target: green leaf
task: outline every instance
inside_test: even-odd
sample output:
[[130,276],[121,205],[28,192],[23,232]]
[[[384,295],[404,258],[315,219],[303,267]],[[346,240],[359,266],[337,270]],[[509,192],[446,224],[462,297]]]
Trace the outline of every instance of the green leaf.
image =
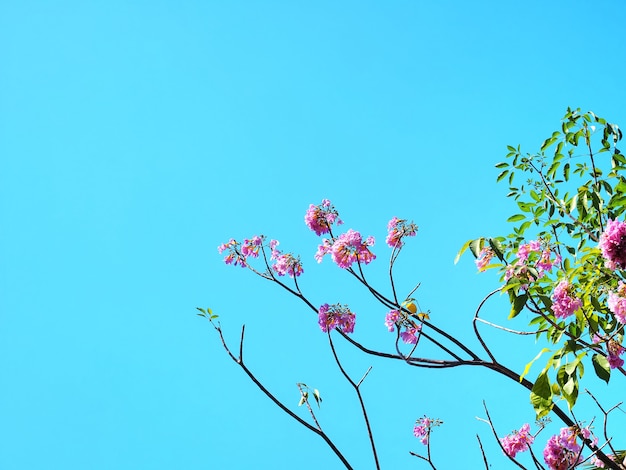
[[464,244],[459,251],[456,256],[454,260],[454,264],[457,264],[464,252],[468,249],[470,245],[473,240],[468,240],[468,241],[464,243]]
[[510,165],[506,162],[500,162],[495,165],[495,167],[499,169],[502,168],[506,168]]
[[475,257],[478,258],[481,251],[484,245],[484,238],[481,238],[483,237],[470,241],[469,247]]
[[528,294],[522,294],[522,295],[515,297],[514,301],[513,302],[511,310],[508,318],[511,319],[517,316],[521,311],[524,307],[528,298]]
[[488,241],[491,248],[492,249],[499,260],[504,261],[504,251],[502,246],[499,240],[493,238],[489,238]]
[[508,175],[509,171],[508,168],[507,170],[503,170],[497,177],[496,182],[498,182],[500,181]]
[[525,219],[527,217],[523,214],[516,214],[507,219],[507,222],[517,222]]
[[526,364],[525,368],[523,372],[520,376],[520,382],[521,382],[523,378],[527,375],[533,363],[542,355],[546,352],[550,352],[550,349],[546,348],[543,348],[536,357],[527,364]]
[[314,397],[315,400],[318,406],[318,409],[320,406],[321,401],[322,403],[322,399],[318,389],[314,389],[313,393]]
[[539,375],[532,388],[530,395],[530,400],[536,413],[536,418],[539,419],[547,415],[550,411],[553,405],[552,400],[552,391],[546,370]]
[[610,377],[611,372],[609,363],[606,357],[600,354],[595,353],[592,358],[592,363],[597,376],[608,384]]

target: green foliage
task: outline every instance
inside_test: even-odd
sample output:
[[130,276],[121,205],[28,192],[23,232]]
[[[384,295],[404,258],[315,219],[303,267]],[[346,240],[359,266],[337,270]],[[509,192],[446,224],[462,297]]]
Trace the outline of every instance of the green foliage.
[[[507,146],[506,160],[495,165],[498,170],[497,181],[508,183],[508,195],[515,203],[514,212],[506,220],[513,225],[511,233],[504,237],[489,238],[483,237],[465,242],[454,262],[469,248],[477,259],[485,246],[489,247],[502,264],[485,266],[500,268],[502,291],[507,293],[511,305],[509,319],[515,318],[524,310],[530,313],[530,325],[537,339],[547,342],[555,348],[544,348],[527,365],[520,379],[528,374],[531,366],[546,352],[554,351],[532,386],[531,401],[539,419],[549,413],[555,399],[564,399],[571,410],[575,406],[584,372],[584,362],[590,358],[595,374],[608,384],[611,372],[608,360],[608,345],[612,342],[622,343],[624,326],[617,321],[607,305],[608,293],[617,291],[618,283],[625,273],[606,268],[598,243],[608,221],[622,217],[626,208],[626,158],[616,146],[623,136],[619,127],[592,113],[581,113],[580,109],[568,109],[559,128],[543,141],[537,154],[522,153],[520,147]],[[554,289],[563,279],[568,281],[569,295],[580,300],[583,305],[572,314],[556,316],[554,309]],[[531,239],[541,244],[544,258],[535,253],[519,254],[520,246],[526,250]],[[544,262],[551,256],[559,262],[547,269]]]

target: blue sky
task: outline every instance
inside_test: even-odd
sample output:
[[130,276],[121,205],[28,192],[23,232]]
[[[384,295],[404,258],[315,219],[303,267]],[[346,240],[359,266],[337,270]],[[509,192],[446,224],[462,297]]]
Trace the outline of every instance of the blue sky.
[[[388,252],[384,245],[386,223],[393,215],[414,220],[421,228],[397,264],[398,285],[407,292],[419,281],[418,301],[432,312],[433,321],[471,343],[471,315],[483,295],[497,285],[495,277],[477,275],[469,257],[454,267],[455,252],[468,238],[508,233],[505,219],[515,211],[493,165],[504,158],[507,143],[533,151],[555,129],[568,106],[591,110],[613,122],[625,123],[623,1],[598,2],[408,2],[130,2],[20,1],[0,4],[0,208],[4,227],[0,231],[0,467],[4,469],[102,469],[339,468],[339,463],[322,442],[276,409],[226,356],[209,324],[195,316],[195,306],[209,306],[218,313],[228,340],[235,345],[242,322],[247,326],[247,363],[276,395],[297,410],[297,381],[319,388],[324,401],[318,417],[356,468],[373,468],[354,394],[340,378],[314,316],[302,304],[251,273],[224,265],[215,248],[222,242],[261,233],[280,240],[282,249],[302,254],[305,272],[300,284],[315,303],[346,302],[359,314],[355,338],[392,350],[392,337],[382,325],[385,312],[328,259],[318,266],[313,259],[318,240],[302,223],[307,206],[328,197],[335,203],[348,227],[376,237],[377,262],[367,267],[368,277],[384,284]],[[360,356],[340,344],[340,352],[354,378],[374,366],[363,387],[384,468],[421,464],[407,452],[424,450],[411,433],[413,421],[425,413],[446,421],[433,437],[433,455],[440,468],[479,465],[478,431],[496,469],[503,459],[486,425],[477,421],[485,398],[502,434],[534,418],[524,390],[485,371],[459,370],[433,373]],[[490,335],[510,366],[520,368],[532,357],[532,340]],[[496,300],[486,315],[503,319],[507,306]]]

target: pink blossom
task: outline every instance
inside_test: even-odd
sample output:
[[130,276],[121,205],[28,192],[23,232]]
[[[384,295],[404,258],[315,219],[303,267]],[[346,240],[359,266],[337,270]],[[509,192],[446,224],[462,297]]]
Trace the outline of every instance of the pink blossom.
[[608,299],[608,305],[609,309],[615,316],[618,321],[623,324],[626,324],[626,285],[621,281],[619,281],[617,292],[609,292]]
[[[577,437],[589,438],[592,432],[587,428],[581,428],[566,427],[561,429],[559,435],[554,435],[549,439],[543,452],[545,462],[551,470],[568,470],[581,462],[581,446],[577,441]],[[596,438],[593,442],[597,442]]]
[[374,245],[374,237],[368,237],[364,242],[360,233],[351,229],[339,236],[334,242],[330,250],[333,261],[340,267],[345,269],[350,267],[355,262],[367,264],[377,257],[367,248]]
[[438,419],[432,419],[425,416],[416,420],[413,430],[413,433],[415,437],[419,438],[423,445],[427,445],[429,441],[429,437],[431,432],[433,428],[438,426],[443,423]]
[[243,256],[247,258],[248,257],[254,257],[254,258],[258,257],[260,248],[263,242],[263,238],[256,235],[250,239],[244,239],[241,251]]
[[417,325],[413,320],[409,319],[403,311],[399,310],[390,310],[385,317],[385,325],[390,333],[394,331],[396,326],[399,330],[404,329],[400,334],[401,339],[408,344],[416,344],[418,340],[418,334],[421,330],[421,325]]
[[620,356],[624,353],[625,349],[616,341],[610,340],[607,345],[608,352],[607,359],[611,368],[618,368],[624,366],[624,360]]
[[394,332],[395,330],[394,328],[396,324],[396,323],[400,322],[402,317],[400,311],[398,310],[390,310],[387,314],[385,318],[385,324],[388,329],[389,332]]
[[[552,253],[549,247],[542,248],[541,242],[536,239],[528,243],[520,245],[516,255],[518,259],[514,262],[508,265],[505,272],[505,281],[514,276],[523,280],[533,281],[542,277],[555,266],[561,262],[561,258],[557,253],[552,260]],[[528,268],[534,268],[535,274]]]
[[511,434],[499,439],[506,454],[513,458],[515,457],[518,452],[522,452],[528,450],[528,446],[534,442],[534,438],[530,433],[530,426],[526,423],[521,427],[519,431],[515,431]]
[[355,321],[355,314],[349,310],[347,306],[343,306],[339,304],[335,304],[331,305],[327,304],[323,304],[319,309],[318,316],[318,323],[323,332],[327,332],[336,328],[345,333],[351,333],[354,331]]
[[302,265],[299,256],[296,257],[289,253],[288,254],[284,254],[276,248],[280,243],[276,240],[270,240],[269,247],[271,250],[271,260],[275,261],[271,268],[280,276],[288,275],[293,278],[300,276],[303,272]]
[[218,253],[222,254],[224,251],[228,251],[227,255],[225,256],[224,261],[227,264],[240,265],[243,269],[247,266],[245,257],[238,251],[239,244],[236,240],[232,239],[228,242],[218,246]]
[[535,252],[537,253],[541,251],[541,244],[538,240],[534,240],[528,243],[520,245],[518,249],[517,256],[519,260],[523,262],[527,260],[530,254]]
[[612,220],[608,220],[606,228],[600,238],[599,247],[605,260],[605,265],[612,270],[626,268],[626,223],[621,221]]
[[334,207],[328,199],[324,199],[321,204],[316,206],[311,204],[305,215],[305,222],[307,226],[319,236],[325,233],[329,233],[331,227],[334,222],[338,225],[344,223],[338,218],[338,213]]
[[388,233],[386,240],[387,245],[393,248],[400,248],[404,243],[402,239],[405,237],[411,237],[416,235],[418,228],[413,222],[409,223],[403,219],[399,219],[394,216],[389,222],[387,227],[388,229]]
[[557,318],[565,318],[573,314],[574,312],[582,307],[582,302],[581,300],[570,295],[571,287],[568,280],[564,279],[559,282],[553,293],[552,297],[553,303],[551,308]]
[[274,258],[276,262],[272,265],[272,269],[280,276],[288,275],[293,278],[299,276],[303,273],[303,269],[299,257],[297,258],[290,254],[280,254]]
[[475,263],[479,271],[481,272],[485,271],[488,265],[495,254],[493,250],[489,247],[484,247],[480,252],[477,259],[476,258]]
[[314,256],[318,263],[321,263],[323,258],[326,254],[330,253],[332,248],[332,243],[331,241],[327,239],[323,239],[322,244],[318,246],[318,250]]
[[421,325],[416,325],[412,327],[407,327],[400,335],[403,341],[408,344],[416,344],[418,339],[417,334],[421,329]]

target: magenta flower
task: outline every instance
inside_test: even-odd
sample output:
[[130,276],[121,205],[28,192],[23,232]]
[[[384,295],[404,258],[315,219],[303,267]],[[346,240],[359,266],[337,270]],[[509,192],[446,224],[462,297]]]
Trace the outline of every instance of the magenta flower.
[[271,268],[280,276],[288,275],[293,278],[300,276],[303,272],[302,264],[299,257],[295,257],[291,254],[284,254],[275,247],[280,243],[276,240],[271,240],[269,246],[271,250],[271,260],[275,261]]
[[[559,435],[554,435],[549,439],[543,452],[545,462],[551,470],[569,470],[582,461],[581,456],[581,447],[576,440],[578,436],[588,439],[591,435],[591,431],[587,428],[576,428],[566,427],[561,429]],[[598,439],[594,439],[595,444]]]
[[600,238],[599,247],[605,260],[606,267],[612,270],[626,268],[626,223],[620,221],[608,220],[606,228]]
[[608,305],[609,309],[615,316],[618,321],[623,324],[626,324],[626,285],[621,281],[619,281],[617,292],[609,292],[608,299]]
[[565,318],[573,314],[574,312],[582,307],[582,302],[580,299],[573,297],[570,293],[571,287],[568,280],[564,279],[559,282],[553,293],[552,297],[553,303],[551,308],[557,318]]
[[387,227],[388,229],[388,233],[386,240],[387,245],[393,248],[398,248],[402,247],[404,243],[402,239],[405,237],[415,236],[417,232],[418,228],[413,222],[409,223],[403,219],[399,219],[394,216],[389,222]]
[[416,420],[413,430],[413,433],[415,437],[419,438],[423,445],[427,445],[429,441],[429,437],[431,432],[433,428],[438,426],[444,423],[438,419],[432,419],[425,416]]
[[405,329],[400,334],[401,339],[408,344],[416,344],[418,340],[418,334],[421,330],[422,326],[416,323],[412,320],[401,310],[390,310],[385,317],[385,325],[389,332],[394,332],[396,327],[400,330]]
[[374,245],[374,238],[370,236],[364,242],[360,233],[351,229],[339,236],[334,242],[330,251],[333,261],[340,267],[345,269],[350,267],[355,262],[367,264],[377,257],[367,248]]
[[[561,262],[561,257],[557,254],[552,260],[552,253],[549,247],[542,248],[541,241],[535,240],[525,244],[520,245],[516,255],[518,259],[514,262],[508,265],[505,272],[505,280],[509,280],[513,276],[524,280],[533,281],[544,276],[546,272],[550,270]],[[530,268],[534,268],[536,274],[531,274]]]
[[349,310],[347,306],[343,306],[339,304],[335,304],[331,305],[327,304],[323,304],[319,309],[318,318],[318,323],[323,332],[328,332],[336,328],[345,333],[351,333],[354,331],[355,321],[355,314]]
[[255,258],[259,256],[259,251],[261,246],[263,242],[263,237],[255,236],[250,239],[244,239],[244,241],[241,250],[243,256],[247,258],[248,257],[253,257]]
[[416,344],[418,339],[417,334],[421,329],[421,325],[414,325],[416,326],[408,327],[404,330],[406,331],[401,332],[400,335],[403,341],[408,344]]
[[484,272],[491,260],[495,254],[493,250],[489,247],[484,247],[480,252],[478,258],[474,261],[479,271],[480,272]]
[[318,246],[318,250],[314,256],[318,263],[321,263],[323,258],[326,254],[330,253],[332,248],[332,243],[331,241],[327,239],[323,239],[322,244]]
[[236,240],[232,239],[228,242],[218,246],[218,253],[222,254],[224,251],[228,251],[227,255],[225,256],[224,261],[227,264],[240,265],[243,269],[247,266],[245,258],[238,249],[239,244]]
[[400,311],[398,310],[390,310],[387,314],[385,318],[385,325],[388,329],[389,332],[394,332],[396,324],[400,322],[402,320],[402,316]]
[[518,249],[517,256],[520,261],[525,262],[528,258],[531,253],[536,253],[541,252],[541,244],[538,240],[534,240],[528,243],[520,245]]
[[304,219],[307,226],[318,235],[318,236],[329,232],[333,222],[340,226],[343,222],[338,218],[338,213],[334,207],[328,199],[324,199],[321,204],[316,206],[311,204],[305,215]]
[[515,457],[518,452],[523,452],[528,450],[529,444],[533,444],[534,438],[530,433],[530,426],[526,423],[521,427],[519,431],[513,431],[513,433],[502,438],[499,439],[506,454],[513,458]]

